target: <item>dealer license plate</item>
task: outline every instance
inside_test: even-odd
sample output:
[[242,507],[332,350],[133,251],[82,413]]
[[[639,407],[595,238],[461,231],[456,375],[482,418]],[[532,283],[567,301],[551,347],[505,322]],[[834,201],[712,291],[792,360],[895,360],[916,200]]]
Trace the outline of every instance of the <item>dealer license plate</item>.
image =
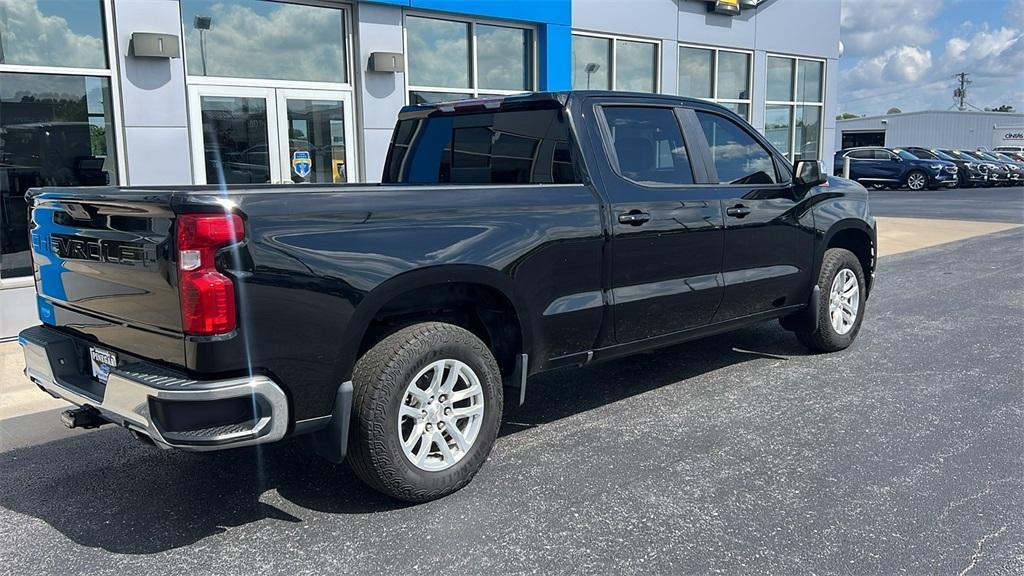
[[117,357],[115,353],[104,349],[94,347],[90,347],[90,356],[92,373],[93,377],[97,378],[101,383],[106,384],[111,368],[117,367]]

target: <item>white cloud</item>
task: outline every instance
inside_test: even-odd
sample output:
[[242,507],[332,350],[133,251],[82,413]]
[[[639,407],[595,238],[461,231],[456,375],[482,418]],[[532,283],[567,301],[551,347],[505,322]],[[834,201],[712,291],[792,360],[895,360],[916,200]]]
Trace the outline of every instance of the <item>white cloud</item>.
[[1007,24],[1020,28],[1020,27],[1024,27],[1024,0],[1010,0],[1004,13],[1004,18]]
[[[973,82],[969,89],[969,102],[979,108],[1008,104],[1024,110],[1024,0],[1001,3],[977,3],[976,18],[942,30],[943,39],[930,27],[940,11],[941,5],[922,2],[917,11],[907,2],[888,0],[844,0],[843,39],[847,47],[861,41],[859,54],[848,51],[842,65],[839,100],[841,112],[880,113],[893,106],[906,110],[945,109],[951,105],[956,73],[968,71]],[[985,18],[996,19],[997,26],[990,26]]]
[[881,47],[887,47],[895,45],[914,45],[927,44],[936,38],[937,32],[931,26],[931,22],[941,11],[944,3],[940,0],[923,1],[919,0],[845,0],[842,5],[842,38],[848,55],[854,56],[877,53]]
[[890,85],[895,82],[915,84],[927,76],[932,67],[932,55],[930,51],[913,46],[904,45],[889,49],[877,56],[862,59],[852,68],[846,71],[844,75],[844,80],[864,86],[873,85]]
[[97,30],[97,35],[79,34],[72,32],[65,18],[54,14],[44,14],[36,0],[0,0],[0,42],[2,42],[3,62],[8,64],[31,65],[56,65],[69,67],[106,68],[106,59],[98,12],[95,22],[91,23]]

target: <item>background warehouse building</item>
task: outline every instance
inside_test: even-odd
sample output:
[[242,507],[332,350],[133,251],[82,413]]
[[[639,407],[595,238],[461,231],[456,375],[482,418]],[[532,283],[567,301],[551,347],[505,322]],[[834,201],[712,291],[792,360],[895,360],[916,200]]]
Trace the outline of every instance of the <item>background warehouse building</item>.
[[960,111],[923,111],[841,120],[837,122],[836,148],[841,149],[862,146],[906,147],[915,146],[930,148],[963,149],[992,148],[999,145],[1024,146],[1024,114]]
[[0,0],[0,338],[37,322],[23,194],[32,186],[128,185],[132,186],[280,182],[349,182],[378,181],[397,112],[405,104],[538,90],[609,89],[679,94],[716,101],[747,118],[790,158],[831,158],[836,140],[836,60],[839,56],[840,0],[381,0],[371,1],[173,0]]

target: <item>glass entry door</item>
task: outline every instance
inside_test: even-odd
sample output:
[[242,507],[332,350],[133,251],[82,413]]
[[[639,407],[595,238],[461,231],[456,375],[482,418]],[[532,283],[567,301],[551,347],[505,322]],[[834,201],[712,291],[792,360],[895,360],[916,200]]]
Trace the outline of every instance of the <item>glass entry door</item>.
[[345,92],[286,89],[278,89],[276,93],[278,112],[281,124],[279,131],[280,147],[284,155],[282,169],[283,179],[295,182],[324,183],[356,182],[355,166],[354,139],[351,134],[352,120],[348,96]]
[[338,183],[356,181],[354,137],[350,96],[345,92],[333,91],[218,86],[193,86],[190,91],[194,177],[198,184],[249,184],[293,182]]

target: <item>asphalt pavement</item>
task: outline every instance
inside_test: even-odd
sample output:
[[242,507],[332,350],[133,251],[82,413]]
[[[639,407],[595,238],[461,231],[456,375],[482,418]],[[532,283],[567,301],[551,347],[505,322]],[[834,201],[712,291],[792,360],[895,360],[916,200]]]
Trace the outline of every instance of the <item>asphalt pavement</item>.
[[950,219],[1020,223],[1024,222],[1024,187],[1003,188],[986,188],[950,189],[914,192],[907,190],[870,190],[870,201],[872,213],[879,216]]
[[[62,430],[53,410],[0,421],[0,574],[566,574],[1023,574],[1024,557],[1024,228],[882,258],[863,329],[853,348],[833,355],[810,355],[774,322],[649,354],[531,378],[526,406],[507,406],[502,434],[487,464],[469,487],[441,501],[415,506],[399,504],[364,488],[346,467],[315,460],[291,443],[205,455],[166,452],[140,444],[112,426],[86,432]],[[872,196],[874,213],[900,217],[905,192],[885,192]],[[972,201],[949,196],[946,211],[929,217],[968,218],[958,211]]]

